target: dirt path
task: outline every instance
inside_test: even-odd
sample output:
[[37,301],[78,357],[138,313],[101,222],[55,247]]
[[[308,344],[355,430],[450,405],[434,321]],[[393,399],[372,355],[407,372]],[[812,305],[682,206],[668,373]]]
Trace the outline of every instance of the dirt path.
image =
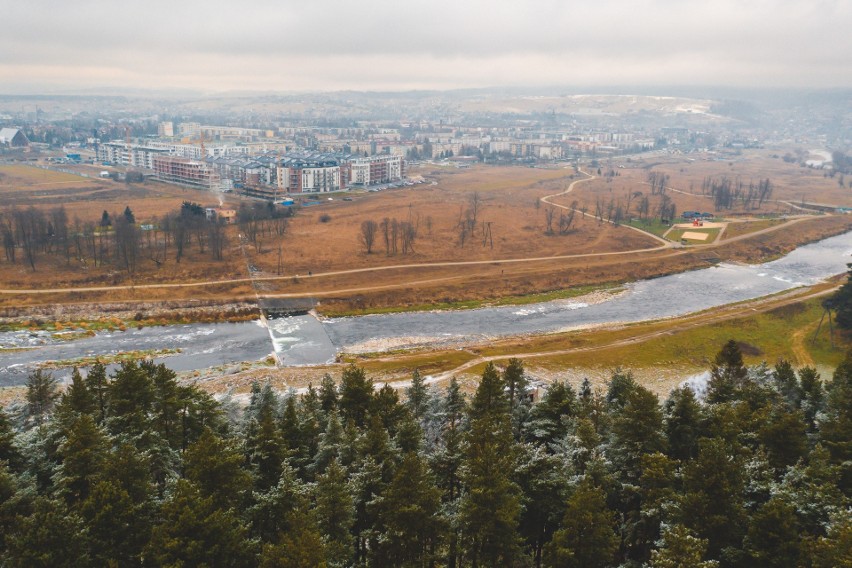
[[810,336],[810,332],[816,325],[812,325],[798,330],[793,333],[792,338],[791,345],[794,357],[799,366],[814,366],[814,362],[804,344],[805,340]]
[[[315,280],[327,277],[415,269],[420,269],[548,262],[598,257],[625,257],[647,252],[657,252],[669,249],[677,249],[670,254],[684,254],[693,248],[704,250],[721,246],[779,230],[811,218],[810,215],[790,219],[784,223],[721,241],[722,231],[714,242],[693,247],[685,247],[630,225],[619,225],[648,236],[660,242],[659,246],[621,251],[572,254],[565,255],[467,261],[447,261],[441,262],[401,264],[331,271],[302,275],[251,277],[209,280],[192,282],[144,284],[135,285],[101,286],[37,289],[0,289],[0,294],[13,295],[45,295],[61,293],[100,292],[123,290],[190,288],[250,283],[254,285],[261,282],[285,281],[294,278]],[[344,293],[348,294],[408,287],[413,285],[444,281],[440,278],[431,280],[408,280],[380,286],[364,286],[335,290],[308,290],[296,293],[258,294],[263,297],[313,297]],[[580,171],[589,177],[573,181],[565,191],[543,197],[542,202],[570,211],[570,207],[551,202],[550,199],[571,193],[578,184],[593,180],[596,176]],[[593,215],[579,211],[583,216],[596,219]]]
[[[627,251],[623,254],[638,252],[661,250],[674,247],[673,243],[652,233],[648,232],[636,227],[622,224],[618,225],[614,222],[610,220],[605,220],[601,219],[605,222],[617,226],[625,227],[633,230],[651,238],[661,243],[661,245],[656,247],[641,249],[637,249],[633,251]],[[583,171],[579,170],[583,174],[588,178],[573,181],[565,191],[547,196],[541,198],[541,201],[560,208],[571,211],[571,207],[552,202],[550,199],[566,195],[572,192],[575,186],[580,183],[590,181],[596,179],[596,176]],[[597,219],[595,216],[575,209],[572,210],[576,212],[586,217]]]

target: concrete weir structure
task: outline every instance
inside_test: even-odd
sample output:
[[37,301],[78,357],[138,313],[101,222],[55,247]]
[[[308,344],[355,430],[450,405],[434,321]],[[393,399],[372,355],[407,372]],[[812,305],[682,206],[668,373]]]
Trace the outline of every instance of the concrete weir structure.
[[315,308],[318,302],[313,298],[260,298],[258,304],[261,311],[265,317],[269,318],[298,315],[307,315],[311,310]]

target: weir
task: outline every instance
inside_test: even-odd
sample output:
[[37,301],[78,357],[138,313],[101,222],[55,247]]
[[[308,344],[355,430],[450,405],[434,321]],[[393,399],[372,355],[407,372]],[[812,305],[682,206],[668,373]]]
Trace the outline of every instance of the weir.
[[258,303],[260,309],[266,318],[270,318],[301,315],[307,315],[311,310],[315,308],[318,302],[315,298],[259,298]]

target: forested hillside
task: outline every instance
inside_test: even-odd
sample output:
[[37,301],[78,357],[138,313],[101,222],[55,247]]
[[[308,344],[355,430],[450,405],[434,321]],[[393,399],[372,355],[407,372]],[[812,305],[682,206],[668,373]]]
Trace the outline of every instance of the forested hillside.
[[607,567],[852,567],[852,356],[825,382],[810,368],[795,369],[783,361],[772,367],[746,368],[735,342],[725,344],[715,361],[707,389],[700,396],[684,386],[662,401],[624,372],[615,371],[605,393],[557,382],[533,396],[520,361],[512,360],[506,368],[486,367],[475,395],[466,397],[455,380],[445,389],[429,388],[416,373],[404,397],[388,386],[378,390],[360,368],[348,367],[337,382],[330,377],[302,396],[277,394],[268,386],[256,385],[246,409],[179,383],[170,369],[147,362],[127,363],[110,373],[97,364],[60,394],[51,376],[37,371],[29,377],[26,403],[0,411],[0,566],[269,566],[482,567],[511,566]]

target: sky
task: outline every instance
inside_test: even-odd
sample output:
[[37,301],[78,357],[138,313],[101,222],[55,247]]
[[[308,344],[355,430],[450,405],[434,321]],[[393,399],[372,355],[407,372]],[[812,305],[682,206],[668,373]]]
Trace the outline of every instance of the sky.
[[104,89],[189,90],[207,93],[234,91],[290,92],[351,90],[388,91],[497,87],[667,85],[686,86],[852,88],[852,0],[537,0],[533,2],[494,0],[246,0],[239,2],[184,0],[114,1],[0,0],[0,94],[42,94]]

